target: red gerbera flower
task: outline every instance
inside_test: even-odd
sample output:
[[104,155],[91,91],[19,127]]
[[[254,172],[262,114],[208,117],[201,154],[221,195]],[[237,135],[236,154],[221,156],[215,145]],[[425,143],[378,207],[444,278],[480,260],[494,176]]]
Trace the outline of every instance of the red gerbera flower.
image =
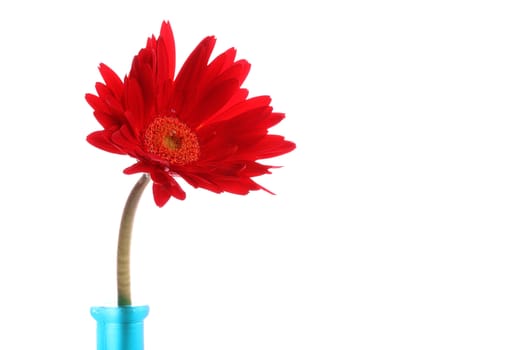
[[232,47],[209,62],[215,42],[215,37],[207,37],[196,47],[175,77],[175,47],[173,34],[169,22],[163,22],[158,40],[153,36],[147,40],[146,46],[134,57],[130,71],[123,81],[108,66],[101,64],[99,69],[105,83],[96,83],[97,95],[87,93],[86,100],[94,110],[94,115],[104,129],[91,133],[87,138],[88,142],[103,150],[136,158],[137,162],[123,171],[127,174],[149,173],[153,182],[153,194],[157,206],[163,206],[171,196],[183,200],[186,195],[174,177],[179,176],[195,188],[203,188],[217,193],[226,192],[244,195],[253,190],[265,189],[251,178],[268,173],[273,166],[259,164],[257,160],[281,155],[293,150],[296,145],[280,136],[268,134],[268,129],[284,119],[284,113],[275,113],[270,105],[271,100],[269,96],[248,97],[248,90],[241,87],[250,69],[250,64],[245,60],[235,60],[236,51]]

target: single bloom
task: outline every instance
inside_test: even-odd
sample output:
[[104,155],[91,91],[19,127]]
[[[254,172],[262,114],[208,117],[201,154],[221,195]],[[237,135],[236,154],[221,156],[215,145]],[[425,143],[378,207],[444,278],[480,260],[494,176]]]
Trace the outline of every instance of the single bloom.
[[268,129],[280,122],[284,117],[284,113],[276,113],[270,105],[271,100],[269,96],[248,97],[248,89],[241,87],[250,69],[250,64],[245,60],[236,58],[236,52],[233,47],[209,61],[216,39],[211,36],[204,38],[193,51],[175,77],[175,44],[170,22],[163,22],[158,39],[151,35],[146,45],[134,58],[129,73],[122,81],[117,74],[106,65],[100,63],[99,70],[104,81],[95,84],[97,94],[86,94],[86,98],[103,130],[92,132],[86,140],[94,146],[109,152],[130,156],[136,159],[136,163],[125,169],[124,174],[148,173],[153,181],[153,193],[156,204],[161,207],[172,197],[183,200],[186,195],[176,179],[180,177],[195,188],[203,188],[217,193],[226,192],[243,195],[254,190],[266,190],[251,178],[268,173],[273,166],[261,164],[258,160],[282,155],[293,150],[296,145],[282,136],[269,134]]

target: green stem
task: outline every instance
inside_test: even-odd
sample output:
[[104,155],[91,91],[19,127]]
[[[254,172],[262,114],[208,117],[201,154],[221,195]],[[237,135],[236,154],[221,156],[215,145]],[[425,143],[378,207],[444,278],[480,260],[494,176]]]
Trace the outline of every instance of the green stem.
[[118,306],[131,306],[130,270],[130,258],[131,238],[134,218],[138,203],[143,192],[150,179],[148,174],[143,174],[133,188],[126,202],[122,216],[118,241],[117,264],[117,278],[118,300]]

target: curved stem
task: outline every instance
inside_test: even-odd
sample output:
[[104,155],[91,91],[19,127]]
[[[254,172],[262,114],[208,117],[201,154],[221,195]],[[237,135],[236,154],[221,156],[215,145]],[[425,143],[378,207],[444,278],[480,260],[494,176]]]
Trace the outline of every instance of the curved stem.
[[138,203],[144,190],[150,179],[148,174],[143,174],[133,188],[126,202],[122,216],[118,240],[117,263],[117,278],[118,300],[118,306],[131,306],[130,270],[130,259],[131,237],[134,218]]

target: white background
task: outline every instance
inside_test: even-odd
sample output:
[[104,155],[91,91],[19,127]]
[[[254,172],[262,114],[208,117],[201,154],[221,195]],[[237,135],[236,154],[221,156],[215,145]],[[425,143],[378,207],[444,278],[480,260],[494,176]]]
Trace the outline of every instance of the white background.
[[266,163],[285,166],[258,180],[278,195],[257,192],[245,197],[215,194],[187,187],[187,201],[171,200],[162,210],[155,206],[148,188],[140,204],[134,233],[132,282],[135,304],[150,304],[151,312],[145,321],[146,349],[525,349],[525,20],[520,1],[210,1],[78,2],[39,1],[3,2],[0,6],[0,146],[2,164],[0,202],[0,349],[95,349],[95,322],[88,313],[92,305],[115,305],[115,254],[118,225],[124,201],[138,177],[121,174],[134,160],[98,150],[84,142],[87,134],[99,128],[83,96],[100,80],[97,65],[104,61],[122,77],[129,69],[131,60],[151,34],[159,35],[161,20],[170,20],[176,36],[178,67],[203,36],[214,34],[218,39],[215,55],[234,45],[253,66],[245,85],[253,95],[271,94],[274,108],[288,116],[274,131],[297,143],[297,151]]

